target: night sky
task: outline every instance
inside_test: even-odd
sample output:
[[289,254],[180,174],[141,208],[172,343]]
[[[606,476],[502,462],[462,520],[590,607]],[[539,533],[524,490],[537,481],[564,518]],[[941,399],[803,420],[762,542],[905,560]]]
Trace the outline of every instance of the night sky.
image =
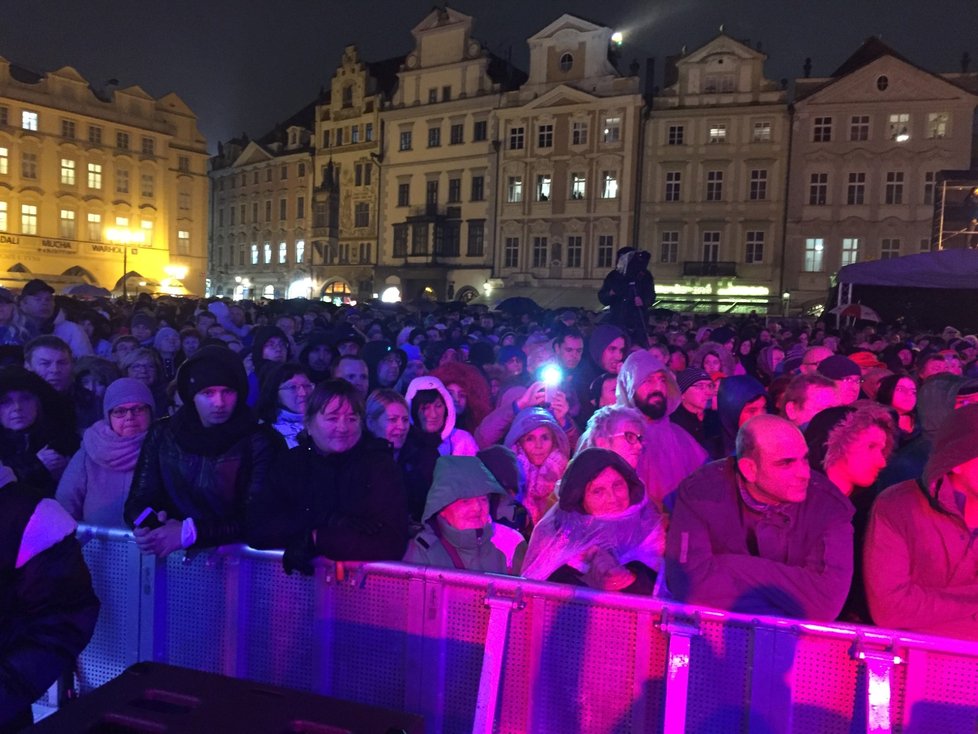
[[[174,91],[195,111],[211,152],[220,141],[245,131],[256,138],[309,102],[330,79],[345,45],[355,43],[369,61],[402,54],[413,46],[410,31],[434,5],[430,0],[371,0],[367,1],[261,0],[0,0],[0,56],[40,72],[70,65],[95,84],[115,77],[122,87],[137,84],[156,97]],[[457,0],[449,5],[475,17],[475,36],[501,57],[511,48],[513,61],[525,69],[527,56],[525,39],[567,11],[624,31],[623,62],[655,56],[660,81],[664,58],[685,46],[691,51],[717,34],[721,23],[730,36],[762,43],[768,57],[766,75],[775,79],[800,77],[805,57],[813,58],[813,76],[829,75],[868,35],[877,35],[915,63],[934,71],[959,71],[962,51],[972,56],[971,71],[978,71],[978,0],[950,0],[870,2],[866,0],[810,0],[804,3],[779,0],[605,0],[601,2],[538,0]]]

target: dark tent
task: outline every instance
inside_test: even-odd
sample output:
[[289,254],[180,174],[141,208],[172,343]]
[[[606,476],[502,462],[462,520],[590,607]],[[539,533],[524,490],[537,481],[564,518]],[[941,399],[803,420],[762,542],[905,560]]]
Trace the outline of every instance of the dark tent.
[[978,250],[951,249],[896,258],[852,264],[841,268],[837,275],[837,288],[830,296],[829,310],[838,304],[837,289],[850,287],[851,295],[843,301],[863,303],[879,313],[884,322],[892,323],[901,318],[910,328],[939,329],[949,325],[968,330],[978,330]]

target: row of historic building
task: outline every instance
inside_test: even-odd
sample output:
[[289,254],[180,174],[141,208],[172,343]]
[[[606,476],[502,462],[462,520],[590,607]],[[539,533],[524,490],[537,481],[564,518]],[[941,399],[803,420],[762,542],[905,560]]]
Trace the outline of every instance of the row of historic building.
[[636,67],[621,71],[612,29],[566,14],[530,37],[528,74],[489,53],[473,35],[473,19],[450,8],[435,8],[411,31],[415,45],[406,55],[371,64],[350,45],[322,97],[260,140],[227,140],[212,162],[210,285],[211,293],[278,297],[308,294],[360,298],[377,295],[495,300],[502,294],[534,296],[538,301],[594,303],[594,292],[621,246],[634,243],[650,251],[660,293],[704,302],[777,303],[788,292],[794,304],[824,295],[834,272],[847,263],[919,252],[931,248],[934,188],[939,172],[972,168],[978,74],[924,71],[876,39],[868,40],[828,78],[798,78],[791,101],[785,84],[764,77],[764,53],[722,33],[700,49],[668,59],[663,87],[643,94]]

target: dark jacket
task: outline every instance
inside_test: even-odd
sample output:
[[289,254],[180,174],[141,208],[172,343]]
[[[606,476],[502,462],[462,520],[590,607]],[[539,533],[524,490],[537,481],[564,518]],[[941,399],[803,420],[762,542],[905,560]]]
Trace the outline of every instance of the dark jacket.
[[666,569],[669,591],[680,601],[748,614],[763,614],[818,620],[835,620],[841,610],[851,583],[853,556],[852,505],[840,491],[822,475],[812,472],[805,501],[768,506],[760,510],[747,506],[742,496],[735,459],[731,458],[707,464],[680,484],[666,542]]
[[[99,603],[93,591],[90,575],[74,533],[74,522],[52,499],[42,499],[34,489],[23,483],[12,483],[0,488],[0,734],[17,731],[32,723],[30,707],[59,676],[69,670],[92,636],[98,616]],[[18,556],[29,559],[16,569]]]
[[[407,502],[402,478],[388,443],[365,433],[359,442],[348,452],[327,455],[319,452],[307,436],[297,447],[281,455],[264,486],[252,494],[248,505],[246,540],[256,549],[286,549],[286,567],[311,572],[311,559],[318,555],[335,560],[401,560],[407,543]],[[312,530],[317,530],[315,545],[312,540]]]
[[243,541],[245,512],[248,499],[263,483],[276,455],[285,451],[285,445],[281,436],[268,426],[255,423],[252,430],[221,453],[214,455],[192,453],[180,445],[175,432],[173,418],[164,418],[151,427],[142,446],[125,509],[125,519],[130,525],[147,506],[156,511],[166,511],[168,517],[179,520],[193,518],[197,536],[195,547],[208,547]]

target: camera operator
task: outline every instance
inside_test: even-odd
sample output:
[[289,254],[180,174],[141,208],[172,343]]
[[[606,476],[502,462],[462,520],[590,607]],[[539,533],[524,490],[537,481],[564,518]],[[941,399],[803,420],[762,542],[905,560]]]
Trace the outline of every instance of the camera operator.
[[648,340],[646,322],[646,312],[655,299],[654,279],[647,267],[651,257],[648,252],[636,250],[632,247],[624,247],[617,252],[617,267],[607,275],[598,295],[599,301],[604,305],[610,307],[610,321],[624,329],[629,335],[634,343],[643,348],[648,348]]

